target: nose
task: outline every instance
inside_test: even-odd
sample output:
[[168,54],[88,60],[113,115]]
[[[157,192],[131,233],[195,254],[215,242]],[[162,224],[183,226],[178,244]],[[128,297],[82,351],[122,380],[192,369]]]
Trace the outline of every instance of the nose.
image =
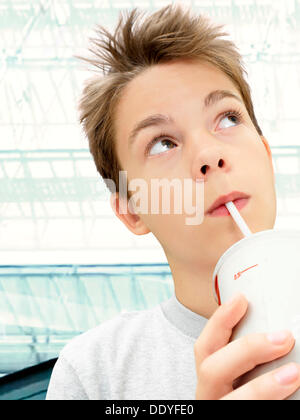
[[193,165],[193,180],[200,179],[205,182],[210,177],[213,172],[220,171],[227,172],[229,169],[229,164],[227,159],[224,154],[224,149],[223,151],[218,147],[211,146],[204,149],[200,150],[194,160]]

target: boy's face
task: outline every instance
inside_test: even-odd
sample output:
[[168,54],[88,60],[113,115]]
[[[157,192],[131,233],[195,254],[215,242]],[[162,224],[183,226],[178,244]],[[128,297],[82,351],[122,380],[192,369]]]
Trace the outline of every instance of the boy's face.
[[[126,87],[120,100],[115,114],[116,144],[117,155],[123,170],[127,171],[128,181],[138,178],[147,181],[148,187],[149,209],[151,209],[150,188],[151,179],[192,179],[193,187],[197,178],[204,180],[204,212],[208,209],[219,196],[235,191],[243,192],[250,196],[247,205],[240,211],[252,233],[273,228],[276,217],[276,198],[272,163],[264,145],[251,120],[238,90],[230,79],[222,72],[210,64],[192,60],[179,60],[169,63],[156,65],[148,69],[131,81]],[[193,226],[186,225],[187,214],[151,214],[149,210],[149,214],[139,214],[139,224],[128,223],[128,218],[118,216],[132,232],[139,234],[146,233],[150,230],[161,244],[170,263],[174,261],[202,266],[213,266],[226,249],[243,237],[231,216],[212,217],[205,214],[201,224]],[[130,133],[138,122],[154,114],[168,115],[173,121],[150,126],[139,131],[131,144],[129,140]],[[204,107],[204,101],[208,94],[217,90],[227,90],[242,100],[226,97],[209,106]],[[241,111],[241,118],[231,114],[224,117],[225,111]],[[154,137],[162,137],[147,151],[147,145]]]

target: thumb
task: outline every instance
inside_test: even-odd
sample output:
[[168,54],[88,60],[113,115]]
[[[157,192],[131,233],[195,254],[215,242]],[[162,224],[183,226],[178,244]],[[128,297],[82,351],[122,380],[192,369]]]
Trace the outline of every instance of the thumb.
[[248,302],[244,295],[240,294],[234,296],[234,298],[220,306],[214,313],[207,323],[205,327],[195,343],[194,348],[195,358],[197,367],[200,366],[204,359],[226,345],[229,341],[232,334],[233,329],[243,317],[247,310]]

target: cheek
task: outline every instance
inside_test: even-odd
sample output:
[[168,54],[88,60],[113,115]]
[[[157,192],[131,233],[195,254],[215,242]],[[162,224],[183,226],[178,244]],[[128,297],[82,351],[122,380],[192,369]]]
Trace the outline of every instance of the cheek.
[[243,125],[240,128],[239,133],[237,137],[239,154],[240,157],[243,162],[243,166],[245,166],[249,172],[249,175],[254,176],[257,174],[262,175],[260,176],[269,174],[272,167],[270,158],[264,143],[254,128]]
[[[166,215],[161,214],[157,215],[151,215],[143,216],[143,220],[152,233],[168,253],[172,253],[174,255],[187,251],[188,246],[186,245],[192,243],[194,239],[192,239],[196,232],[195,227],[186,226],[185,221],[185,215],[176,215],[172,214]],[[198,234],[199,237],[199,231]]]
[[277,203],[276,194],[275,179],[273,171],[271,159],[260,137],[253,147],[248,150],[248,160],[245,161],[245,167],[243,170],[243,179],[241,185],[245,185],[254,198],[250,208],[249,221],[254,233],[255,232],[265,229],[269,229],[273,228],[276,218]]
[[240,185],[246,189],[247,189],[249,193],[255,196],[264,196],[270,200],[273,199],[274,191],[274,181],[273,172],[270,159],[265,149],[263,149],[256,147],[251,150],[249,150],[244,160],[240,165],[239,168],[241,176],[240,179]]
[[147,195],[148,213],[142,216],[143,220],[147,226],[157,238],[158,237],[163,241],[173,238],[178,244],[178,237],[182,240],[190,235],[195,229],[194,224],[200,225],[203,221],[204,205],[204,190],[199,188],[195,190],[195,186],[189,187],[179,179],[172,187],[168,187],[169,183],[165,183],[166,188],[155,188],[149,189]]
[[249,156],[251,159],[253,173],[256,173],[259,178],[263,181],[264,179],[268,183],[273,182],[273,174],[272,161],[263,142],[259,138],[255,146],[252,150],[252,152]]

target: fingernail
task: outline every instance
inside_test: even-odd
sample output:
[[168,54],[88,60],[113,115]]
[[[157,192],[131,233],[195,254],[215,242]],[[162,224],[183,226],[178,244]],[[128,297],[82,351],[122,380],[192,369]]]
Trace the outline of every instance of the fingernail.
[[267,338],[272,344],[276,344],[278,345],[282,344],[287,341],[287,340],[291,335],[291,333],[290,332],[286,330],[284,330],[280,331],[274,332],[267,334]]
[[284,367],[276,373],[274,374],[275,378],[280,385],[286,385],[290,384],[294,382],[298,379],[299,375],[299,369],[297,365],[293,364],[290,364]]

